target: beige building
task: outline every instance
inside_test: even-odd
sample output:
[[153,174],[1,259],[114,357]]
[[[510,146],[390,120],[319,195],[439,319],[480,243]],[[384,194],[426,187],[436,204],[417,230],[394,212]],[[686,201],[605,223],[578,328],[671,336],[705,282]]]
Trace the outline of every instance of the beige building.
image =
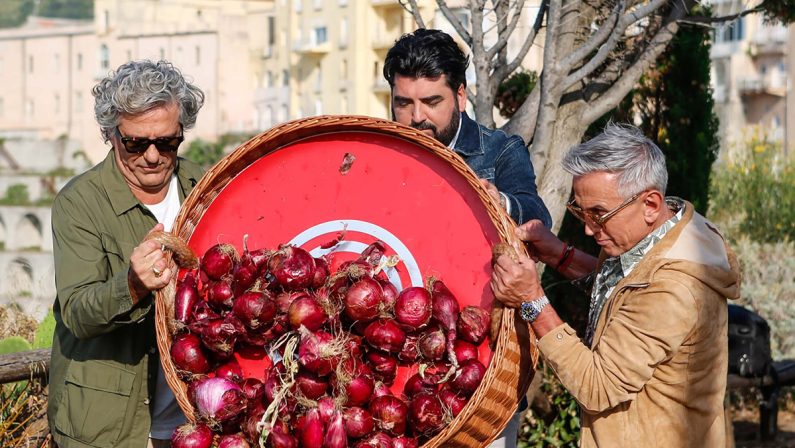
[[[716,27],[711,53],[715,107],[720,123],[722,148],[736,147],[744,142],[751,127],[757,127],[773,139],[780,142],[789,150],[793,149],[795,134],[795,101],[791,87],[792,80],[795,75],[795,68],[789,60],[789,50],[795,43],[795,27],[764,23],[761,14],[752,14],[726,24]],[[718,1],[713,6],[717,15],[731,13],[737,2]]]

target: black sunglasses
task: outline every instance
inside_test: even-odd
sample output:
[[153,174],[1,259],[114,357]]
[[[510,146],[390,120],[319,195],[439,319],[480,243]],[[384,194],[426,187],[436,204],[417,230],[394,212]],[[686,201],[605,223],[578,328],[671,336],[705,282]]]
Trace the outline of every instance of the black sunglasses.
[[119,137],[127,152],[137,154],[144,153],[151,145],[155,145],[159,152],[176,152],[183,141],[184,141],[183,128],[180,123],[180,135],[167,137],[159,137],[152,139],[141,137],[124,137],[117,126],[115,129]]

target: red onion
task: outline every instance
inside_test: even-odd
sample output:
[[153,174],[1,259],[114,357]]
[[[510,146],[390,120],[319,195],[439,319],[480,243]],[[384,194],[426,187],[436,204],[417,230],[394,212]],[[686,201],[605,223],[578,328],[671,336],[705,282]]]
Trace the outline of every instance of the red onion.
[[410,377],[406,382],[404,386],[404,393],[406,397],[411,398],[421,393],[435,393],[437,390],[436,381],[427,381],[418,373]]
[[325,395],[328,387],[328,382],[324,380],[312,373],[301,369],[297,374],[295,378],[295,383],[297,388],[305,398],[312,400],[316,400]]
[[385,433],[381,432],[377,432],[361,440],[354,445],[354,448],[393,448],[393,439]]
[[366,341],[372,346],[383,351],[398,353],[402,348],[405,340],[405,333],[395,321],[391,319],[380,319],[373,322],[366,327],[364,336]]
[[227,244],[217,244],[207,250],[201,260],[200,266],[202,271],[212,280],[218,280],[227,275],[232,271],[234,265],[238,259],[238,255],[234,246]]
[[432,314],[434,319],[440,324],[446,335],[446,344],[448,355],[448,362],[455,367],[457,363],[453,349],[455,338],[456,340],[457,322],[460,311],[460,307],[457,300],[443,282],[432,278],[429,282],[432,300]]
[[230,278],[225,278],[220,280],[211,282],[208,286],[206,300],[210,305],[219,310],[227,310],[232,308],[234,299],[234,293]]
[[299,444],[297,438],[291,435],[289,427],[287,423],[281,420],[277,420],[270,432],[267,439],[268,446],[272,448],[298,448]]
[[383,291],[379,283],[375,280],[369,277],[363,277],[347,289],[344,298],[344,314],[352,321],[362,321],[366,322],[374,319],[378,316],[383,297]]
[[265,392],[264,387],[264,383],[259,380],[255,378],[244,378],[241,384],[241,388],[244,394],[250,403],[255,402],[261,402]]
[[171,437],[171,444],[172,448],[211,448],[213,440],[213,434],[211,430],[207,425],[200,423],[196,424],[186,423],[176,428]]
[[276,301],[277,309],[278,313],[286,314],[287,313],[292,302],[301,297],[309,297],[309,294],[305,291],[299,291],[297,292],[283,292],[276,296]]
[[258,428],[258,426],[266,409],[266,405],[260,401],[252,402],[250,400],[241,428],[242,430],[249,440],[256,443],[259,440],[261,432]]
[[373,399],[370,403],[369,408],[378,429],[394,436],[402,435],[405,431],[406,427],[408,408],[406,404],[398,398],[393,396],[385,395]]
[[225,378],[229,380],[239,384],[242,380],[243,374],[242,370],[239,364],[236,360],[233,359],[215,369],[215,376],[218,378]]
[[337,371],[339,373],[331,380],[337,390],[342,386],[345,398],[345,406],[361,406],[367,403],[372,396],[375,387],[375,383],[371,369],[366,364],[356,363],[349,358],[340,367]]
[[194,389],[195,393],[195,401],[197,414],[203,419],[213,424],[226,422],[242,416],[246,409],[247,400],[240,387],[233,382],[223,378],[207,378],[199,382]]
[[286,289],[290,289],[295,290],[307,288],[312,284],[314,278],[315,260],[308,252],[301,248],[290,245],[282,245],[280,250],[274,253],[269,262],[269,268],[270,272],[274,277],[276,283]]
[[333,416],[337,411],[337,409],[333,398],[326,396],[318,399],[318,410],[320,414],[321,419],[324,424],[328,424]]
[[232,311],[244,326],[253,330],[270,325],[273,321],[276,314],[276,305],[268,292],[254,291],[248,291],[239,295],[234,301]]
[[325,258],[322,257],[314,259],[315,263],[315,268],[314,272],[311,286],[316,289],[321,287],[324,285],[330,274],[330,271],[328,263]]
[[180,334],[175,336],[170,350],[171,357],[176,367],[183,375],[207,373],[210,369],[210,364],[201,347],[201,340],[195,335],[190,332],[185,334]]
[[361,438],[372,432],[375,424],[372,416],[370,412],[360,407],[353,406],[344,411],[344,421],[346,433],[349,438]]
[[461,364],[458,375],[452,380],[451,385],[455,391],[465,396],[470,396],[477,389],[486,373],[486,367],[476,359],[468,360]]
[[301,448],[322,448],[324,439],[324,424],[321,419],[319,409],[310,409],[307,413],[300,431]]
[[393,383],[397,373],[398,363],[396,358],[386,353],[375,351],[371,351],[367,353],[366,358],[373,372],[374,377],[378,380],[390,385]]
[[444,387],[439,393],[439,397],[444,406],[448,409],[452,416],[452,417],[456,417],[463,409],[467,403],[467,398],[460,396],[451,390]]
[[200,301],[193,310],[193,316],[192,320],[191,331],[199,333],[201,332],[200,329],[206,321],[220,318],[220,315],[213,310],[205,301]]
[[324,331],[320,330],[315,332],[307,332],[302,335],[299,344],[298,362],[309,371],[318,375],[323,376],[327,375],[335,369],[338,359],[338,355],[333,346],[336,341],[332,335]]
[[412,428],[413,433],[425,436],[431,436],[439,432],[445,426],[444,410],[441,402],[437,396],[433,393],[420,393],[413,398],[410,403],[408,409],[408,418]]
[[217,448],[251,448],[251,446],[241,434],[229,434],[227,435],[222,435],[218,442]]
[[379,265],[380,261],[384,254],[385,250],[384,244],[380,241],[375,241],[368,246],[360,255],[358,261],[366,263],[373,267],[377,267]]
[[479,346],[485,339],[491,326],[491,317],[489,312],[482,308],[475,306],[466,306],[461,312],[458,319],[457,326],[458,337]]
[[303,296],[294,300],[291,304],[288,310],[288,321],[293,329],[299,329],[302,325],[310,331],[318,331],[326,321],[328,316],[326,315],[324,310],[316,300],[310,296]]
[[472,343],[457,339],[454,343],[454,347],[453,347],[457,362],[460,364],[470,359],[478,359],[478,350],[476,346]]
[[248,249],[247,244],[248,235],[244,235],[243,240],[243,252],[238,263],[233,268],[232,273],[235,295],[239,295],[250,288],[256,281],[260,273],[260,267],[254,259]]
[[373,392],[373,398],[382,396],[387,395],[393,395],[390,388],[387,385],[380,381],[377,381]]
[[348,448],[347,437],[342,412],[337,412],[332,418],[327,428],[323,444],[323,448]]
[[446,350],[446,339],[444,334],[440,328],[435,330],[427,331],[420,335],[417,344],[420,355],[425,359],[430,361],[434,361],[442,359]]
[[222,357],[228,357],[232,355],[237,338],[243,331],[243,327],[231,313],[223,319],[215,319],[205,322],[201,334],[203,345],[216,354]]
[[419,336],[415,334],[407,334],[403,347],[397,355],[398,360],[404,363],[409,364],[413,364],[419,360],[418,341]]
[[425,288],[419,287],[410,287],[403,290],[398,296],[396,300],[394,310],[396,320],[401,324],[411,331],[422,328],[429,323],[432,313],[432,303],[430,294]]
[[382,316],[384,313],[389,314],[394,314],[394,309],[399,293],[395,285],[391,283],[388,279],[376,278],[376,279],[382,288]]
[[199,301],[199,295],[196,283],[195,273],[189,272],[182,280],[176,291],[174,299],[175,320],[183,325],[189,324],[193,315],[193,311]]
[[392,448],[419,448],[419,441],[415,438],[410,437],[406,436],[401,436],[393,439],[392,442]]

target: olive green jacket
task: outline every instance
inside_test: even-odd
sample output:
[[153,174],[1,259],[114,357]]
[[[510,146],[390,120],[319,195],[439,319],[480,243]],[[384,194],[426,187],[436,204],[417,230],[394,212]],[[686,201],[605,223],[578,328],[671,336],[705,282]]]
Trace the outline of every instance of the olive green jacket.
[[[111,149],[104,161],[71,181],[60,191],[53,204],[52,221],[57,296],[53,307],[56,323],[51,362],[48,419],[55,442],[61,447],[127,447],[142,448],[146,446],[150,425],[150,400],[153,395],[159,358],[155,339],[153,295],[133,304],[127,278],[130,257],[133,250],[157,222],[154,216],[135,198],[121,174]],[[200,167],[184,159],[178,159],[176,171],[181,203],[201,176]]]

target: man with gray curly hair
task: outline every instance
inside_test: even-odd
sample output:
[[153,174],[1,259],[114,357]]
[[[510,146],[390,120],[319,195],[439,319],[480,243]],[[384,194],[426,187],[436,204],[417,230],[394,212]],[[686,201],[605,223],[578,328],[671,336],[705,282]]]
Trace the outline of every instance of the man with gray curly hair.
[[51,362],[48,419],[54,442],[61,447],[167,447],[174,428],[186,420],[164,379],[155,338],[153,292],[168,284],[175,272],[168,268],[161,245],[145,238],[151,231],[170,230],[182,202],[201,176],[199,167],[176,155],[185,131],[193,127],[205,97],[200,89],[188,82],[170,62],[145,60],[126,63],[94,86],[95,116],[105,141],[112,145],[105,160],[69,182],[57,195],[52,208],[52,221],[57,295],[53,307],[56,323]]
[[595,238],[602,250],[598,259],[567,245],[536,220],[517,228],[517,235],[526,243],[532,256],[591,292],[588,327],[582,339],[558,317],[541,287],[533,259],[521,254],[517,263],[505,255],[497,258],[491,283],[496,298],[509,306],[517,308],[539,338],[538,347],[546,363],[582,407],[581,447],[716,447],[725,445],[723,404],[727,375],[727,298],[736,298],[740,292],[737,260],[716,228],[682,199],[664,196],[668,179],[663,152],[635,127],[609,124],[602,134],[569,150],[563,161],[564,169],[573,175],[573,195],[567,206],[571,214],[583,222],[586,234]]

